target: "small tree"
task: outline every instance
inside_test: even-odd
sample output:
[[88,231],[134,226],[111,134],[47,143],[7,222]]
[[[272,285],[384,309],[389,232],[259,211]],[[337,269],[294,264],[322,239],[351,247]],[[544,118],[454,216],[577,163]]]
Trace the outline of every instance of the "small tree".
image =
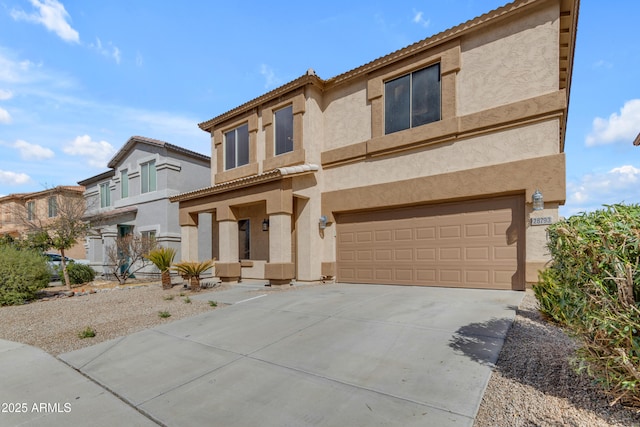
[[176,254],[176,250],[168,247],[158,247],[148,253],[146,258],[150,260],[161,272],[162,284],[163,289],[171,289],[171,284],[170,269]]
[[113,274],[121,285],[123,284],[137,272],[152,264],[146,256],[157,247],[156,239],[146,237],[136,234],[130,234],[125,236],[121,236],[116,239],[115,244],[106,247],[106,253],[109,264],[108,268],[111,274]]
[[29,201],[24,205],[17,206],[15,215],[26,227],[26,238],[28,246],[42,250],[53,248],[59,251],[61,256],[61,266],[66,287],[72,289],[65,259],[65,251],[71,248],[86,235],[88,228],[84,218],[87,207],[84,198],[78,191],[67,187],[59,186],[48,190],[48,209],[43,208],[34,202]]

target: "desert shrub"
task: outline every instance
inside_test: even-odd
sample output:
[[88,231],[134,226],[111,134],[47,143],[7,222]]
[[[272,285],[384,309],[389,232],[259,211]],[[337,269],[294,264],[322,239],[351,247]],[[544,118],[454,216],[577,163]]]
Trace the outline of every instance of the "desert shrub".
[[46,260],[39,252],[27,250],[19,250],[11,245],[2,245],[0,248],[0,305],[18,305],[35,298],[39,290],[47,286],[51,277],[48,269]]
[[[96,274],[94,270],[89,266],[84,264],[80,264],[76,262],[69,262],[67,265],[67,272],[68,272],[71,285],[77,285],[93,281]],[[59,277],[62,277],[63,274],[61,266],[57,268]]]
[[581,340],[582,346],[578,352],[576,362],[577,369],[588,373],[616,400],[632,406],[640,406],[640,311],[638,302],[640,298],[640,205],[610,205],[595,212],[576,215],[552,225],[548,228],[549,242],[548,246],[553,260],[548,269],[541,273],[539,282],[533,287],[542,311],[556,321],[564,325]]

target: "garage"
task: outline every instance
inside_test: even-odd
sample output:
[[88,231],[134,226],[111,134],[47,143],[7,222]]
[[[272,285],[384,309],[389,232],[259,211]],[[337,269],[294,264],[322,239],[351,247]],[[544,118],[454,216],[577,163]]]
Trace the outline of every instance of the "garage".
[[336,214],[337,252],[337,279],[341,282],[477,288],[490,289],[524,289],[524,196],[510,196],[487,199],[368,212]]

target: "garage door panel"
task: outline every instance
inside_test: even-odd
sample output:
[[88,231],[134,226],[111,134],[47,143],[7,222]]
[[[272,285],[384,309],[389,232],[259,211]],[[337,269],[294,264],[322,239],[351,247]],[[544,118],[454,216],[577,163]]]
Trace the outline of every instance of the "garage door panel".
[[461,233],[460,226],[456,225],[452,225],[448,226],[445,226],[439,227],[438,232],[439,230],[439,238],[442,239],[457,239],[461,237]]
[[485,224],[469,224],[465,226],[465,237],[470,238],[488,238],[490,235],[490,229],[489,224],[483,223]]
[[416,240],[435,240],[436,236],[436,227],[417,227],[416,230]]
[[524,274],[521,266],[524,253],[524,240],[519,237],[524,235],[524,200],[522,195],[434,206],[423,206],[397,210],[336,216],[338,243],[338,281],[358,281],[362,283],[410,284],[434,286],[469,287],[503,289],[519,289],[523,286]]

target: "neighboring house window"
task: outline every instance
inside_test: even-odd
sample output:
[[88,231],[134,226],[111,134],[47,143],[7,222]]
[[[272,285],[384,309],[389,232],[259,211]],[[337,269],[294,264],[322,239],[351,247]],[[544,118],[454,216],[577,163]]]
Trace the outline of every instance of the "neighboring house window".
[[48,218],[52,218],[57,216],[57,198],[54,196],[48,198]]
[[32,221],[35,219],[35,202],[33,201],[28,201],[26,207],[27,205],[27,220]]
[[239,239],[239,259],[251,259],[250,246],[250,219],[246,219],[238,221]]
[[428,67],[389,81],[385,82],[385,134],[388,134],[441,120],[441,97],[440,74],[440,63]]
[[156,231],[154,230],[150,230],[152,231],[143,231],[141,232],[141,236],[143,240],[154,241],[156,240]]
[[149,192],[156,191],[156,169],[155,160],[141,165],[141,193],[145,193]]
[[121,198],[123,199],[128,197],[129,189],[129,179],[128,172],[127,170],[123,170],[122,172],[121,170]]
[[294,144],[293,143],[293,109],[292,104],[288,106],[274,112],[275,126],[275,156],[293,151]]
[[225,146],[224,144],[225,154],[225,170],[232,169],[249,163],[249,137],[248,124],[245,124],[224,134]]
[[108,207],[111,205],[110,198],[110,194],[109,183],[103,183],[99,185],[100,201],[100,207],[103,208]]

